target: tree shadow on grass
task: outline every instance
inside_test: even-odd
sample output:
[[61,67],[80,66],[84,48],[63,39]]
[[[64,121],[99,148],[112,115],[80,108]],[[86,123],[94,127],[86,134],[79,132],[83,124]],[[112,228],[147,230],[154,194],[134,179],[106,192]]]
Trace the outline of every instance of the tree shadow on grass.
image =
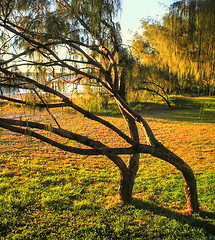
[[177,97],[173,97],[175,98],[171,98],[172,106],[172,108],[163,108],[163,106],[162,105],[160,109],[157,105],[157,109],[149,108],[150,109],[144,108],[142,108],[142,113],[144,117],[164,119],[166,120],[183,121],[192,122],[199,123],[197,122],[210,123],[215,123],[215,100],[214,98],[206,99],[199,98]]
[[161,119],[165,120],[178,121],[184,122],[201,123],[215,123],[215,111],[211,110],[197,109],[183,109],[171,108],[173,109],[157,110],[146,110],[148,111],[143,110],[141,113],[141,115],[145,118]]
[[155,214],[166,217],[170,219],[174,219],[184,224],[188,224],[192,227],[200,228],[205,230],[206,234],[209,234],[215,236],[215,225],[208,222],[207,223],[207,219],[215,219],[215,213],[210,212],[202,211],[201,210],[197,217],[201,217],[203,219],[196,219],[195,214],[193,215],[188,215],[177,212],[175,212],[171,210],[155,204],[143,201],[143,200],[138,199],[134,199],[132,204],[135,208],[140,209],[144,209],[148,210],[154,214]]
[[[144,117],[148,118],[159,119],[178,121],[183,121],[197,123],[215,123],[215,98],[206,99],[200,98],[178,97],[172,97],[171,100],[172,107],[170,108],[166,105],[162,103],[157,102],[130,102],[130,106]],[[121,117],[119,110],[115,112],[113,108],[108,111],[104,112],[97,112],[98,115],[102,116]]]
[[[154,120],[158,120],[160,119],[174,121],[188,122],[195,123],[215,123],[215,111],[213,110],[201,108],[190,108],[192,109],[184,108],[178,108],[174,107],[170,109],[162,108],[163,107],[159,108],[159,107],[156,109],[148,109],[142,108],[141,110],[137,110],[137,112],[145,118],[151,118]],[[116,118],[121,118],[121,117],[120,113],[115,113],[107,112],[105,113],[95,113],[98,115],[102,117],[103,116],[108,116]]]

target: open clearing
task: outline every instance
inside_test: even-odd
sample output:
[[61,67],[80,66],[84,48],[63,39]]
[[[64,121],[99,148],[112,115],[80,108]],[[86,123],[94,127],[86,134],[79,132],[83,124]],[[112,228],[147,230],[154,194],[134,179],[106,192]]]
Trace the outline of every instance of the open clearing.
[[[146,119],[152,128],[158,140],[178,155],[190,165],[194,171],[197,179],[200,205],[202,210],[201,215],[187,216],[182,212],[186,201],[184,195],[184,182],[180,173],[168,163],[146,155],[141,155],[140,167],[134,188],[135,204],[130,206],[122,206],[117,202],[118,174],[117,168],[105,158],[99,156],[93,157],[81,156],[64,152],[33,139],[3,130],[1,131],[0,160],[0,239],[215,239],[215,117],[208,120],[204,118],[204,114],[200,110],[195,117],[190,117],[189,111],[175,110],[154,110],[148,112]],[[103,127],[75,113],[64,110],[65,111],[53,111],[61,126],[89,136],[95,139],[101,139],[110,146],[125,146],[124,142],[118,141],[117,136]],[[7,106],[1,108],[0,116],[11,117],[31,120],[29,111],[27,108],[23,116],[19,108],[8,109]],[[128,131],[122,119],[117,116],[101,116],[120,127],[124,132]],[[33,119],[46,119],[46,123],[51,121],[44,111],[34,115]],[[75,146],[75,142],[71,141],[67,143]],[[146,141],[142,136],[142,142]]]

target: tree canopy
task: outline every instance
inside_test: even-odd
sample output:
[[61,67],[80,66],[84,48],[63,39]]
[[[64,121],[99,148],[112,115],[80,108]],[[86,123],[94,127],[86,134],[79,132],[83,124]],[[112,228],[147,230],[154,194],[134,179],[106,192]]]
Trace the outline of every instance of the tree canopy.
[[214,56],[215,38],[215,15],[215,2],[212,0],[182,0],[174,3],[170,6],[169,11],[162,19],[160,22],[150,19],[146,19],[142,21],[143,36],[136,34],[133,43],[133,47],[138,50],[138,54],[144,65],[149,66],[166,75],[168,74],[168,79],[166,76],[166,88],[181,93],[193,93],[209,95],[214,93],[214,72],[215,60]]

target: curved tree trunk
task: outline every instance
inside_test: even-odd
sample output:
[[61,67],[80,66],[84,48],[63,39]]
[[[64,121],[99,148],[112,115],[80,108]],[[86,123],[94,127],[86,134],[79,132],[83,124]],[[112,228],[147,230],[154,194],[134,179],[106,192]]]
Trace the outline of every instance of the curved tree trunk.
[[185,163],[181,165],[180,168],[178,168],[182,173],[185,179],[185,194],[187,201],[187,206],[188,210],[192,211],[193,212],[199,212],[199,205],[197,193],[197,187],[196,180],[194,174],[192,170],[189,166],[189,165],[184,162]]
[[186,196],[188,209],[194,212],[199,212],[199,204],[197,194],[197,187],[196,180],[193,173],[191,167],[189,170],[185,169],[186,170],[181,172],[183,173],[185,180],[185,194]]
[[151,154],[152,155],[159,158],[164,160],[175,166],[183,175],[185,179],[185,194],[187,202],[187,207],[189,211],[194,212],[199,212],[199,205],[197,193],[197,186],[195,177],[193,172],[190,166],[186,163],[179,157],[172,152],[160,143],[158,142],[156,146],[152,147],[154,148]]

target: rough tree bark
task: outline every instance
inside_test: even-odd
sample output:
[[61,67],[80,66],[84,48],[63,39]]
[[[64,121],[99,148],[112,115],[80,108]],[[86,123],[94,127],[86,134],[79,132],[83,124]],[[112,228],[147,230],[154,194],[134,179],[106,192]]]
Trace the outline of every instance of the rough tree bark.
[[[131,154],[129,159],[128,168],[127,172],[124,175],[122,172],[120,173],[119,188],[119,193],[120,197],[123,202],[128,203],[132,201],[132,196],[134,183],[139,166],[140,153],[136,153],[135,154]],[[129,127],[131,137],[135,142],[138,146],[139,140],[139,136],[137,127],[135,122],[129,115],[128,117],[126,113],[124,113],[124,115]]]

